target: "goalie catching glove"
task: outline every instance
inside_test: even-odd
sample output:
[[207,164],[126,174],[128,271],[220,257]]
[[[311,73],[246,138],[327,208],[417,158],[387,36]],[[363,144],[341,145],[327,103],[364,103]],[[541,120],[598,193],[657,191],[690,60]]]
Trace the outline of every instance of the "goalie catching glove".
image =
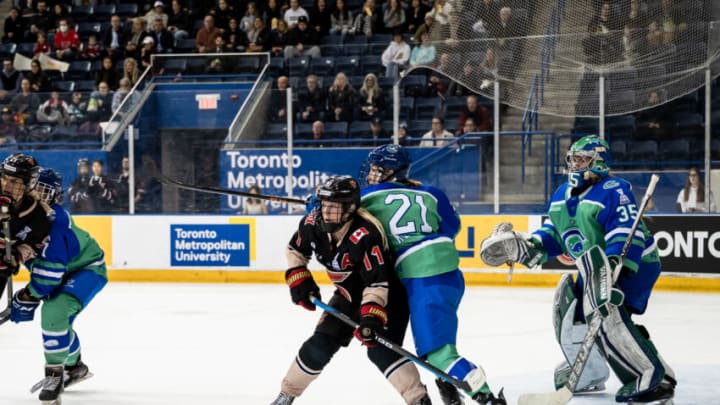
[[317,308],[311,299],[311,295],[319,299],[320,299],[320,291],[318,286],[314,280],[312,275],[306,267],[302,266],[288,269],[285,274],[286,282],[290,288],[292,302],[310,311],[313,311]]
[[507,222],[500,222],[494,229],[490,236],[484,240],[481,245],[480,256],[484,263],[493,267],[508,263],[520,263],[530,268],[536,266],[545,255],[544,250],[541,245],[523,234],[512,230],[512,224]]

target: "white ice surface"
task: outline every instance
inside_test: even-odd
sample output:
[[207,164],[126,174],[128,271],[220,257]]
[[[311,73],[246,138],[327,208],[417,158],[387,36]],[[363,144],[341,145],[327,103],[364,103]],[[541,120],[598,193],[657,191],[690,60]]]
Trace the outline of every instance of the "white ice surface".
[[[63,404],[151,405],[192,404],[268,404],[277,394],[281,380],[300,345],[311,333],[320,312],[309,312],[291,304],[287,289],[284,285],[140,284],[110,283],[74,324],[82,342],[84,360],[95,374],[93,378],[69,389],[63,396]],[[520,393],[552,390],[552,370],[562,356],[554,340],[550,313],[553,293],[550,289],[480,288],[467,288],[461,308],[458,347],[462,355],[483,366],[494,391],[504,386],[510,404],[515,404]],[[679,376],[675,404],[720,404],[720,295],[656,292],[651,299],[648,313],[635,321],[647,326],[657,347]],[[359,343],[353,342],[349,348],[340,350],[321,375],[295,403],[321,405],[401,405],[402,400],[367,359]],[[44,361],[38,312],[35,322],[20,324],[6,323],[0,327],[0,405],[38,404],[37,396],[29,394],[29,388],[42,377]],[[606,394],[572,399],[571,405],[611,404],[619,383],[612,377]],[[429,385],[434,405],[442,404],[430,374],[422,371],[423,379]],[[333,290],[328,286],[322,286],[323,297],[328,298]],[[412,341],[408,336],[404,347],[412,349]]]

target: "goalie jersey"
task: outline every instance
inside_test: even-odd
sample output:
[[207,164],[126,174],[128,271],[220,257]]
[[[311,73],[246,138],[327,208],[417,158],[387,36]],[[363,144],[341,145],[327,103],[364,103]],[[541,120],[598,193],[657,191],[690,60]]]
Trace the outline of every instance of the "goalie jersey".
[[652,263],[659,264],[659,256],[654,238],[642,220],[634,235],[629,235],[633,223],[637,215],[639,208],[631,191],[631,185],[623,179],[615,177],[605,177],[599,182],[589,187],[579,195],[571,195],[572,190],[566,182],[556,190],[549,205],[548,218],[540,229],[534,232],[532,238],[541,242],[547,254],[545,260],[566,253],[575,260],[594,245],[599,245],[605,252],[607,256],[620,256],[628,236],[633,238],[623,266],[637,273],[643,263]]
[[409,186],[393,182],[386,182],[363,188],[361,200],[363,207],[380,220],[388,236],[391,250],[397,257],[395,267],[399,278],[424,278],[456,270],[459,265],[459,255],[454,244],[454,239],[460,228],[460,219],[446,195],[438,189],[430,186]]
[[[106,268],[104,262],[104,253],[95,240],[84,230],[76,226],[70,215],[62,206],[55,204],[51,206],[55,214],[52,223],[49,239],[39,255],[25,263],[31,274],[28,289],[33,296],[40,299],[49,297],[57,293],[62,289],[69,275],[80,270],[88,270],[95,273],[103,279],[107,279]],[[85,292],[78,292],[73,294],[83,296]]]

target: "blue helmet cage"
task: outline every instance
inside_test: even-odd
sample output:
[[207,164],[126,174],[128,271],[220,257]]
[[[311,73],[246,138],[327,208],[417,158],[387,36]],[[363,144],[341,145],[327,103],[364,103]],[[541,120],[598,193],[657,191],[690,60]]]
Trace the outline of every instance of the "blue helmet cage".
[[[568,181],[571,187],[582,187],[594,176],[598,178],[605,178],[609,173],[611,160],[610,149],[607,141],[595,135],[590,135],[584,137],[573,143],[567,153],[566,158],[568,173]],[[590,158],[586,167],[576,168],[573,161],[573,157],[579,157]]]
[[63,198],[62,178],[59,173],[52,169],[42,169],[39,174],[37,186],[37,189],[41,199],[48,204],[62,204]]
[[377,166],[384,171],[392,170],[392,174],[388,175],[384,175],[380,182],[390,181],[388,180],[401,181],[407,180],[411,161],[409,154],[403,146],[392,144],[387,144],[378,147],[372,150],[363,164],[360,169],[359,178],[361,184],[368,185],[367,180],[368,175],[372,166]]

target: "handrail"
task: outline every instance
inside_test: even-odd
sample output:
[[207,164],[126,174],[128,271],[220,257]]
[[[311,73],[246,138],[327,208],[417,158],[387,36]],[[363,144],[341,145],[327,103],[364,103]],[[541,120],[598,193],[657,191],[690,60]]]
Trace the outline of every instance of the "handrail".
[[[247,96],[244,100],[238,111],[233,119],[230,124],[228,130],[227,140],[232,140],[232,135],[236,132],[234,128],[240,121],[240,117],[242,112],[243,112],[250,101],[251,96]],[[270,65],[270,52],[259,53],[267,57],[267,62],[255,80],[255,82],[250,90],[249,95],[253,95],[257,89],[260,82],[263,81],[267,71]],[[247,124],[247,120],[244,120],[243,127]]]
[[114,130],[109,141],[106,138],[106,133],[109,127],[110,128],[114,126],[110,124],[116,121],[116,117],[121,114],[126,104],[133,98],[132,96],[137,91],[138,87],[144,80],[147,77],[153,66],[152,64],[146,68],[128,93],[118,107],[113,113],[108,121],[106,126],[102,129],[102,141],[105,146],[105,151],[110,151],[119,140],[120,136],[127,126],[127,122],[133,120],[137,114],[138,106],[142,105],[146,101],[148,88],[143,89],[145,90],[135,106],[133,106],[127,114],[119,120],[119,125]]

